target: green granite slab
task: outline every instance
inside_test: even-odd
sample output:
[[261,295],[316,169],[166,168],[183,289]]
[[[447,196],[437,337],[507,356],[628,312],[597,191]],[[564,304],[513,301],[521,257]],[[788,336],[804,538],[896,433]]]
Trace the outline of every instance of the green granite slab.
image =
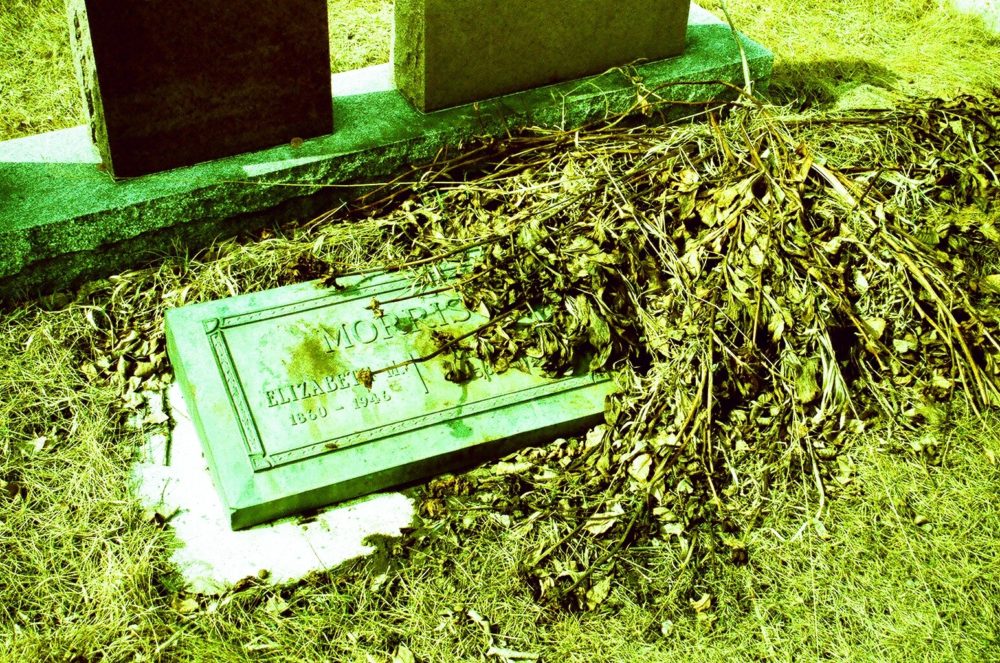
[[[393,84],[391,64],[336,75],[333,82],[336,132],[293,147],[289,144],[117,182],[99,168],[101,159],[85,126],[0,143],[0,302],[49,291],[161,259],[164,246],[182,245],[193,251],[220,239],[282,220],[310,219],[358,193],[345,184],[389,180],[405,166],[432,160],[443,149],[456,149],[477,137],[502,137],[528,126],[568,129],[636,107],[638,82],[665,100],[682,102],[668,113],[677,118],[694,112],[688,103],[732,98],[743,83],[743,64],[738,43],[729,27],[704,10],[692,4],[683,56],[517,93],[479,103],[426,114],[416,111]],[[770,76],[773,57],[767,49],[740,36],[752,79],[762,88]]]
[[[605,398],[614,387],[609,377],[584,371],[552,379],[525,363],[500,374],[459,348],[422,362],[445,342],[478,328],[487,319],[464,308],[456,292],[442,288],[459,267],[439,267],[417,287],[413,274],[383,273],[350,280],[340,291],[310,283],[171,310],[166,318],[169,354],[234,530],[471,465],[521,447],[580,431],[602,421]],[[370,388],[364,384],[364,368],[374,373]]]

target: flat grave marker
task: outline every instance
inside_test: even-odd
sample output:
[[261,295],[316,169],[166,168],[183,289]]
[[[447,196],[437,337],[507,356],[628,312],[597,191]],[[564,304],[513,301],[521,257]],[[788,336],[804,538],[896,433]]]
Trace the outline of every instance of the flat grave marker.
[[[583,371],[558,378],[545,377],[525,364],[498,374],[476,358],[450,351],[425,361],[409,362],[435,353],[444,338],[459,338],[487,321],[464,308],[456,292],[442,288],[459,268],[453,265],[436,268],[436,284],[417,286],[412,274],[384,273],[347,279],[340,290],[307,283],[168,311],[166,320],[169,354],[234,530],[454,470],[532,444],[581,431],[603,420],[604,402],[614,385],[608,377]],[[369,387],[364,369],[374,373]]]

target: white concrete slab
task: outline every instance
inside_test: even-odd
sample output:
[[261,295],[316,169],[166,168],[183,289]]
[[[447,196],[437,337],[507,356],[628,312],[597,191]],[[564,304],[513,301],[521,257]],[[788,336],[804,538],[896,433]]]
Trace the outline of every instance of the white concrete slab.
[[995,31],[1000,32],[1000,0],[952,0],[955,7],[961,11],[974,14],[981,16],[988,26]]
[[689,25],[714,24],[724,23],[724,21],[714,14],[696,3],[692,3],[690,8],[689,19]]
[[353,96],[378,92],[390,91],[395,89],[392,65],[388,62],[345,72],[336,73],[332,75],[332,86],[333,94],[338,97]]
[[91,141],[88,128],[83,125],[0,142],[0,163],[29,163],[52,164],[62,163],[73,164],[101,164],[101,159],[96,147]]
[[365,538],[374,535],[400,536],[402,528],[409,526],[414,519],[414,505],[410,499],[399,493],[380,494],[325,509],[306,522],[294,517],[236,533],[230,529],[223,505],[216,491],[194,426],[187,412],[178,387],[174,384],[169,391],[169,403],[175,424],[167,447],[161,437],[153,436],[133,469],[136,493],[144,506],[172,516],[168,522],[181,544],[171,557],[191,592],[217,595],[249,576],[266,576],[269,583],[280,584],[300,579],[311,572],[332,568],[347,561],[374,552],[374,547],[365,544]]

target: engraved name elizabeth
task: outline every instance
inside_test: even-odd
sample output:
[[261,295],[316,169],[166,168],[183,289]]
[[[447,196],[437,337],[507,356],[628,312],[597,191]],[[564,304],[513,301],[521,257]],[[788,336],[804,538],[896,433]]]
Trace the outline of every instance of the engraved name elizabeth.
[[[405,364],[386,371],[379,389],[365,390],[353,371],[363,366],[355,366],[330,374],[289,383],[265,390],[263,395],[268,408],[279,408],[301,403],[302,407],[294,410],[289,416],[290,424],[296,426],[327,418],[334,412],[346,409],[360,410],[393,401],[392,387],[400,388],[399,378],[413,374],[424,393],[428,392],[421,370],[416,364]],[[425,306],[409,306],[397,313],[385,312],[377,317],[373,316],[340,323],[335,326],[320,325],[319,332],[322,346],[327,354],[349,358],[354,350],[384,341],[389,341],[412,334],[422,328],[435,329],[469,321],[471,316],[458,298],[443,301],[431,301]],[[349,393],[349,399],[343,399],[335,405],[327,406],[328,399],[322,399],[325,404],[313,405],[320,396],[335,395],[339,393]],[[487,377],[492,373],[480,361],[475,377]],[[384,388],[387,380],[390,388]]]

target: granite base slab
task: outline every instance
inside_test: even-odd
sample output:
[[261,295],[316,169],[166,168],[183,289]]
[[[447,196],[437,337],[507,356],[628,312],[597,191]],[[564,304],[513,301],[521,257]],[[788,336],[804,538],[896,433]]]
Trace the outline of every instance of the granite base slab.
[[[359,191],[350,184],[384,181],[408,165],[430,160],[444,148],[455,148],[477,137],[502,136],[529,126],[570,128],[636,107],[638,84],[655,90],[662,98],[682,102],[719,100],[736,95],[732,85],[742,86],[744,74],[740,51],[730,28],[702,9],[692,5],[684,56],[426,114],[415,110],[395,88],[389,64],[333,77],[336,132],[328,136],[117,182],[99,168],[101,160],[85,126],[0,143],[0,302],[51,291],[91,278],[154,262],[174,243],[193,251],[218,239],[287,220],[313,218]],[[741,36],[752,77],[760,87],[768,81],[773,60],[770,51]],[[678,117],[691,113],[689,106],[677,106]]]

